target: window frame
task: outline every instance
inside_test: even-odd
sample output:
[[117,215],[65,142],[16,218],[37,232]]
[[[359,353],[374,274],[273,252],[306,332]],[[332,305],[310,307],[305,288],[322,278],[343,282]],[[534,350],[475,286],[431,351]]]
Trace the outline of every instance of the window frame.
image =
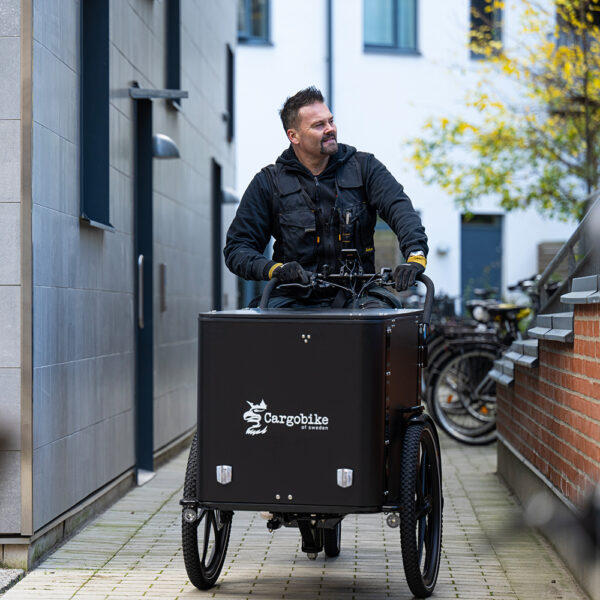
[[398,54],[405,55],[420,56],[419,43],[419,0],[412,0],[414,3],[414,46],[410,47],[404,47],[399,45],[398,33],[399,15],[399,0],[393,0],[392,6],[393,14],[393,30],[394,40],[393,44],[384,44],[368,43],[365,39],[365,20],[366,7],[365,0],[363,0],[363,48],[366,53]]
[[245,12],[246,30],[243,31],[237,30],[237,39],[239,44],[256,45],[272,45],[270,34],[270,12],[270,0],[265,0],[265,32],[264,36],[255,36],[250,33],[251,13],[251,6],[252,0],[238,0],[238,2],[243,2]]
[[[503,13],[502,8],[497,8],[490,13],[492,16],[492,38],[487,42],[500,42],[501,47],[492,51],[490,56],[497,56],[502,50],[504,46],[503,38],[504,34],[503,19]],[[474,51],[471,47],[473,37],[472,32],[474,31],[473,22],[476,17],[473,12],[474,8],[473,4],[478,0],[469,0],[469,56],[471,60],[485,60],[489,58],[488,55]],[[490,4],[494,1],[482,0],[484,6],[485,8],[485,4]]]

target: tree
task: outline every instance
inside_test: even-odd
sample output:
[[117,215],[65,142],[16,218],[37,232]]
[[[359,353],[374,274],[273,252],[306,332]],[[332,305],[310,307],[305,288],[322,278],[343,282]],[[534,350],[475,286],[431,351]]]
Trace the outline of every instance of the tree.
[[477,88],[465,98],[469,118],[433,118],[426,123],[424,137],[412,141],[412,161],[425,181],[440,185],[468,212],[479,197],[495,197],[505,210],[534,206],[553,217],[581,219],[586,211],[587,197],[599,186],[600,132],[600,0],[557,0],[550,9],[531,0],[514,0],[524,6],[519,43],[506,50],[497,36],[497,18],[505,3],[499,0],[482,0],[483,8],[472,21],[477,26],[471,33],[471,54],[485,58]]

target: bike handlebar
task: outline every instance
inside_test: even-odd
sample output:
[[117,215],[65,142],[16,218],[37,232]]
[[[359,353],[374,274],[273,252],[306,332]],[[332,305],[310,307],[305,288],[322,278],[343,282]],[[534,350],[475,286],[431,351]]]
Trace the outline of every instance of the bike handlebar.
[[434,285],[432,281],[429,277],[422,273],[417,275],[416,279],[420,281],[425,285],[426,289],[426,295],[424,305],[422,323],[429,326],[432,312],[435,290]]
[[264,310],[268,308],[268,302],[270,298],[271,294],[273,290],[279,283],[279,277],[274,276],[267,284],[263,290],[259,307],[260,310]]
[[[434,284],[430,278],[423,274],[419,274],[416,279],[425,285],[426,289],[426,293],[424,305],[422,323],[429,326],[432,311],[435,291]],[[268,308],[268,303],[274,288],[279,284],[279,280],[277,277],[273,277],[264,288],[259,306],[260,311]],[[367,275],[366,278],[371,277],[371,275]]]

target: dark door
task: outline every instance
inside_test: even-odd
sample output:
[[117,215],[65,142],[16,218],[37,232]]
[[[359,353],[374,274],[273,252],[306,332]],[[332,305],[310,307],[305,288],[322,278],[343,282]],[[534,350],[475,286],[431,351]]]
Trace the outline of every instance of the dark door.
[[461,230],[461,286],[463,302],[474,297],[473,290],[477,288],[494,288],[501,289],[502,273],[502,215],[473,215],[469,220],[463,214]]
[[136,349],[136,400],[135,405],[136,467],[138,471],[138,483],[144,480],[144,473],[153,472],[153,231],[152,188],[152,100],[137,100],[134,104],[136,114],[134,191],[135,303],[136,312],[135,327]]

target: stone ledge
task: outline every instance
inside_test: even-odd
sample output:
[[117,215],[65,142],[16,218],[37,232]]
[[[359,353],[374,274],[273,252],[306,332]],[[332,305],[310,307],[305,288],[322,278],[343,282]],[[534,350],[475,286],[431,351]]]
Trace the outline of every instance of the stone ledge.
[[573,312],[565,312],[559,313],[543,315],[538,315],[536,319],[536,326],[527,332],[531,338],[568,343],[573,341]]
[[503,358],[494,361],[494,367],[488,373],[490,377],[497,383],[504,386],[510,386],[514,381],[514,365],[510,360]]
[[593,275],[574,279],[573,278],[571,292],[561,295],[561,302],[568,304],[587,304],[600,302],[600,275]]
[[513,361],[515,364],[529,368],[537,366],[538,360],[538,339],[534,339],[530,340],[522,340],[514,342],[505,357]]

